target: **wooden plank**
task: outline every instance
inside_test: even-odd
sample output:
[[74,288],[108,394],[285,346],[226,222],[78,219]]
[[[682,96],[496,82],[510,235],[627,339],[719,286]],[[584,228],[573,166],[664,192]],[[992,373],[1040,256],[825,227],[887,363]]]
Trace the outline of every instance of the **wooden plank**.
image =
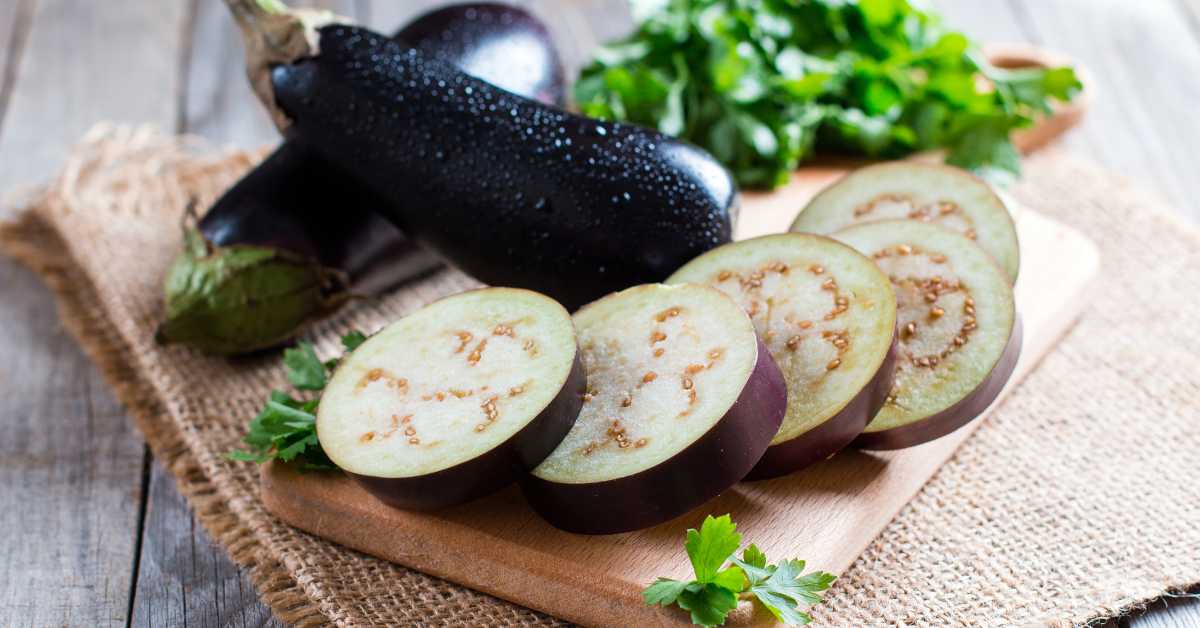
[[169,626],[283,626],[261,602],[247,576],[229,560],[225,550],[211,541],[192,515],[186,501],[176,490],[174,478],[155,462],[150,475],[148,502],[143,529],[143,540],[131,625],[140,627]]
[[1067,139],[1066,146],[1096,160],[1122,175],[1148,183],[1163,193],[1182,214],[1192,220],[1200,220],[1200,206],[1193,201],[1200,195],[1200,179],[1195,178],[1195,147],[1200,141],[1200,125],[1195,124],[1192,103],[1200,99],[1200,49],[1192,21],[1173,0],[1130,3],[1119,0],[1060,0],[1056,2],[1012,0],[1035,41],[1059,49],[1095,70],[1096,102],[1081,133]]
[[16,73],[15,86],[0,133],[0,191],[44,181],[54,175],[69,149],[89,127],[101,120],[156,124],[171,131],[175,128],[177,95],[181,87],[177,74],[186,4],[178,2],[144,2],[137,0],[113,0],[105,2],[75,2],[71,0],[42,0],[36,4],[25,50]]
[[33,0],[19,0],[0,4],[0,120],[3,120],[7,104],[14,82],[17,64],[26,39],[26,35],[33,8]]
[[12,357],[0,366],[0,456],[0,530],[4,530],[0,558],[0,625],[64,625],[97,626],[123,625],[127,616],[139,517],[144,447],[124,413],[85,356],[59,322],[52,297],[31,273],[6,258],[0,261],[0,353]]
[[1133,615],[1122,622],[1130,628],[1194,628],[1200,625],[1200,594],[1189,597],[1171,597],[1163,598],[1150,604],[1144,612]]
[[[217,143],[251,148],[279,142],[279,134],[253,94],[245,77],[244,51],[240,34],[223,2],[208,0],[193,0],[194,14],[188,38],[190,46],[184,60],[186,81],[181,104],[182,131],[199,135]],[[357,17],[356,7],[352,0],[326,0],[289,3],[295,6],[313,6],[330,9],[342,15]]]
[[[687,619],[683,614],[643,605],[639,590],[657,576],[683,577],[689,566],[679,560],[679,529],[699,522],[707,512],[731,513],[742,531],[769,555],[803,556],[811,567],[841,573],[980,423],[979,419],[966,428],[924,445],[893,452],[846,452],[798,474],[768,481],[744,483],[671,522],[634,533],[588,537],[558,531],[535,516],[515,489],[444,511],[424,513],[389,509],[341,474],[301,474],[283,465],[268,465],[263,472],[262,495],[267,508],[290,524],[339,543],[573,621],[589,625],[675,625]],[[1033,268],[1057,268],[1056,274],[1023,274],[1017,285],[1018,302],[1038,305],[1023,311],[1024,341],[1021,359],[1007,390],[1018,384],[1076,318],[1086,299],[1081,298],[1100,268],[1096,246],[1074,230],[1026,209],[1018,217],[1023,261]],[[794,178],[809,181],[807,188],[788,187],[789,201],[765,204],[760,197],[747,197],[744,212],[756,218],[740,238],[786,228],[797,208],[825,182],[828,172],[801,170]]]
[[[0,369],[4,389],[21,392],[0,398],[0,412],[6,419],[0,426],[0,482],[7,487],[0,510],[0,528],[6,531],[0,578],[0,625],[120,625],[128,616],[139,523],[145,455],[142,442],[96,372],[58,322],[52,298],[30,274],[6,260],[0,263],[0,352],[19,357]],[[16,15],[28,9],[22,35],[8,39],[6,82],[12,87],[0,132],[0,191],[46,179],[55,172],[70,146],[96,121],[109,118],[174,126],[175,63],[182,13],[178,4],[134,2],[78,3],[67,0],[22,1]]]

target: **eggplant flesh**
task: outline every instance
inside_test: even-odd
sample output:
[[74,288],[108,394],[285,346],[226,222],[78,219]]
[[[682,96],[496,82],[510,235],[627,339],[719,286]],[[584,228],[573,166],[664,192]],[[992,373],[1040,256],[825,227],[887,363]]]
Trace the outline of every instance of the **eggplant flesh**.
[[360,27],[337,24],[318,28],[319,54],[271,68],[273,100],[288,121],[287,134],[312,145],[330,160],[353,169],[356,176],[391,202],[382,210],[398,227],[483,283],[531,288],[552,296],[572,310],[600,296],[636,284],[661,280],[692,257],[730,240],[738,196],[730,174],[705,151],[646,129],[585,118],[508,92],[474,78],[445,63]]
[[[239,354],[273,346],[289,339],[306,323],[333,310],[353,295],[377,294],[436,269],[443,263],[435,254],[418,245],[378,212],[390,202],[301,142],[287,141],[221,196],[197,224],[197,231],[205,246],[187,247],[171,272],[177,280],[167,284],[167,317],[157,333],[161,342],[183,342],[210,353]],[[565,81],[558,56],[546,27],[535,16],[520,8],[494,3],[475,3],[437,9],[414,20],[395,35],[396,40],[514,92],[552,104],[564,103]],[[287,283],[278,290],[262,291],[260,286]],[[212,281],[193,281],[202,275]]]
[[316,430],[329,459],[386,504],[406,509],[432,509],[460,503],[497,491],[542,462],[555,449],[574,424],[581,408],[586,379],[571,320],[564,307],[546,296],[529,291],[504,288],[488,288],[461,293],[436,301],[379,331],[342,361],[326,388],[317,412]]
[[713,288],[695,284],[638,286],[601,298],[573,315],[589,386],[575,424],[559,446],[521,483],[529,504],[554,526],[576,533],[605,534],[635,530],[667,521],[696,507],[732,486],[753,468],[777,432],[786,411],[787,391],[782,372],[758,337],[748,316],[734,301]]

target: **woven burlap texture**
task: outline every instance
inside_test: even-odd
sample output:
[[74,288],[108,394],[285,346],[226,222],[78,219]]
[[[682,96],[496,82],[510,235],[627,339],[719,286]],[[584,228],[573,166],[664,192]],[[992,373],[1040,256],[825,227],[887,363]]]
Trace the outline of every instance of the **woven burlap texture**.
[[[1081,322],[885,529],[814,611],[818,625],[970,625],[1075,624],[1112,616],[1200,582],[1200,498],[1195,489],[1200,453],[1200,233],[1167,215],[1156,201],[1099,170],[1053,153],[1029,160],[1026,177],[1014,192],[1023,202],[1082,230],[1101,246],[1104,273]],[[36,271],[56,293],[63,320],[115,388],[158,458],[171,470],[202,524],[250,574],[263,597],[281,619],[300,625],[552,625],[557,619],[314,538],[276,521],[260,503],[256,468],[226,460],[269,389],[285,385],[277,356],[227,361],[155,345],[151,334],[161,313],[161,279],[178,248],[181,217],[190,198],[206,206],[262,154],[213,151],[194,139],[166,137],[147,129],[100,126],[80,141],[59,178],[0,233],[0,247]],[[310,331],[319,351],[336,351],[336,329],[377,327],[406,313],[392,299],[367,300]],[[475,285],[457,272],[444,271],[413,286],[429,300]],[[1025,268],[1023,273],[1054,273],[1053,268]]]

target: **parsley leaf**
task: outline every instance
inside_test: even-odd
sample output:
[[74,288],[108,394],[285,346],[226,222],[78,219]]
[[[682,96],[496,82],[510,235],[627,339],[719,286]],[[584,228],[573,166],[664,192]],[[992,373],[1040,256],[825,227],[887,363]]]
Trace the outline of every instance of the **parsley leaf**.
[[367,336],[358,330],[352,330],[341,337],[341,343],[347,352],[351,352],[367,340]]
[[326,376],[326,367],[317,356],[312,345],[306,342],[299,342],[296,347],[284,350],[283,359],[289,381],[298,389],[318,391],[323,389],[327,383]]
[[248,433],[243,442],[249,447],[249,451],[234,451],[229,454],[229,459],[259,463],[274,459],[290,461],[303,456],[305,469],[330,469],[335,468],[318,444],[315,426],[315,401],[303,402],[291,398],[279,391],[274,391],[265,406],[250,424]]
[[693,566],[697,581],[704,583],[712,582],[721,567],[739,546],[741,542],[741,535],[736,532],[736,526],[728,514],[715,519],[710,514],[704,520],[699,531],[692,529],[687,530],[685,548]]
[[674,604],[682,592],[688,587],[694,584],[692,581],[682,581],[664,578],[659,578],[655,583],[646,588],[643,592],[643,597],[646,604],[652,606],[658,604],[665,606]]
[[[247,435],[242,440],[249,450],[235,450],[226,455],[232,460],[262,463],[275,459],[286,462],[301,461],[301,470],[331,470],[336,468],[320,446],[316,431],[316,410],[320,399],[299,399],[279,390],[273,390],[263,408],[250,423]],[[321,363],[310,343],[300,342],[296,347],[285,350],[283,360],[288,379],[298,390],[322,391],[328,380],[328,374],[339,364],[337,358]],[[342,344],[350,352],[367,338],[360,332],[352,331],[342,337]]]
[[726,165],[742,186],[771,188],[786,181],[791,170],[818,151],[892,158],[933,148],[947,148],[950,163],[982,173],[1010,178],[1019,173],[1019,158],[1009,139],[1012,132],[1051,112],[1052,101],[1069,101],[1082,87],[1072,68],[1002,68],[991,66],[967,36],[944,27],[939,16],[911,0],[753,0],[637,0],[633,9],[639,25],[632,35],[599,48],[575,85],[575,100],[586,115],[635,122],[699,144]]
[[[800,560],[785,560],[776,565],[768,564],[765,554],[755,545],[749,545],[738,560],[734,555],[742,539],[729,515],[714,518],[710,515],[705,518],[699,530],[689,529],[686,534],[685,547],[696,575],[695,580],[687,581],[660,578],[643,591],[643,599],[647,605],[677,606],[689,612],[693,623],[704,626],[722,626],[729,612],[735,609],[740,598],[745,597],[758,601],[780,621],[791,626],[810,623],[812,617],[800,610],[802,605],[817,604],[822,598],[818,593],[827,589],[836,577],[823,571],[803,574],[805,563]],[[728,560],[734,564],[722,569]]]
[[693,624],[705,626],[715,626],[724,624],[726,615],[737,607],[738,599],[738,592],[712,583],[686,588],[680,595],[677,604],[682,608],[690,612]]

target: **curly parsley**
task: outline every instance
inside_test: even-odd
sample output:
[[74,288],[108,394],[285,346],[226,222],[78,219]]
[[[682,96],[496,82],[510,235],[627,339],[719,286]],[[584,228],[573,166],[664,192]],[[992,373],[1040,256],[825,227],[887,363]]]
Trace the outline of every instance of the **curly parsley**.
[[580,110],[591,116],[643,124],[703,146],[729,167],[742,186],[768,188],[782,184],[799,164],[817,151],[891,158],[933,148],[947,148],[947,161],[996,179],[1010,179],[1019,172],[1019,156],[1009,134],[1050,110],[1051,100],[1067,101],[1082,87],[1071,67],[1007,69],[990,66],[966,35],[944,28],[938,15],[901,0],[633,0],[638,29],[629,37],[600,48],[574,87]]
[[[250,424],[248,432],[243,441],[249,450],[236,450],[227,454],[228,459],[261,463],[276,459],[286,462],[300,459],[302,470],[331,470],[336,468],[320,446],[316,431],[316,410],[320,398],[298,399],[281,390],[273,390],[263,408]],[[283,360],[289,382],[298,390],[319,392],[327,385],[329,375],[336,367],[339,360],[320,361],[311,343],[301,342],[295,347],[285,350]],[[352,351],[368,338],[356,329],[341,337],[341,342],[347,352]]]

